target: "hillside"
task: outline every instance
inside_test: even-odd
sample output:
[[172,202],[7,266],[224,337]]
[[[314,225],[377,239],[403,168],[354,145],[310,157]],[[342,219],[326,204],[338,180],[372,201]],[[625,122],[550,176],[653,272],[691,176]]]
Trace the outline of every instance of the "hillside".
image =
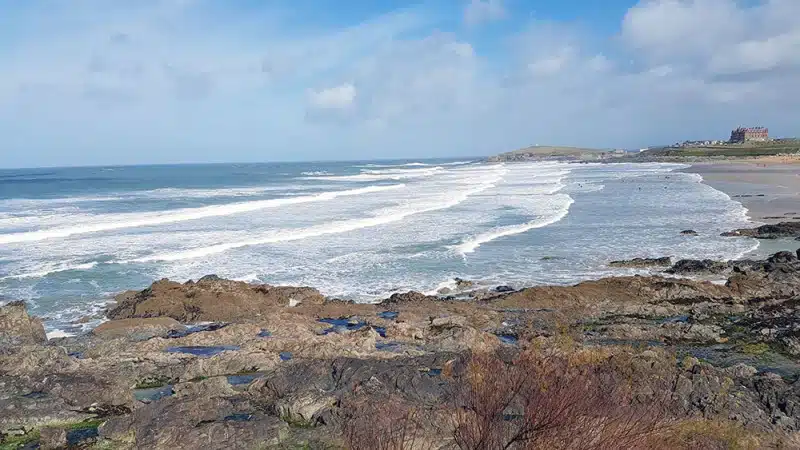
[[606,155],[608,151],[597,149],[591,149],[571,147],[551,146],[534,146],[500,154],[489,158],[489,162],[504,162],[546,160],[593,160],[600,159]]
[[733,158],[747,158],[787,154],[797,154],[800,150],[800,139],[780,139],[774,141],[739,144],[733,144],[687,147],[671,147],[651,149],[632,156],[632,159],[665,159],[698,158],[722,159]]

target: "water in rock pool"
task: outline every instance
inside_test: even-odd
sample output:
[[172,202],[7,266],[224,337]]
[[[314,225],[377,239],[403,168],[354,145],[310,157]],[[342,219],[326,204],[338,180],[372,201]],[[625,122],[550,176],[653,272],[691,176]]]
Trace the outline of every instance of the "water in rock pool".
[[[751,239],[721,238],[720,232],[749,225],[745,208],[725,194],[703,184],[699,176],[675,171],[685,166],[673,164],[587,164],[541,163],[493,164],[474,161],[435,160],[421,161],[146,166],[0,170],[0,300],[26,300],[33,314],[44,317],[49,334],[80,331],[97,323],[90,315],[99,312],[114,294],[127,289],[141,289],[164,276],[182,282],[212,273],[227,278],[272,284],[313,286],[328,295],[367,303],[407,289],[429,292],[454,285],[455,276],[474,281],[478,286],[564,284],[606,275],[632,273],[632,269],[610,269],[606,263],[616,259],[668,256],[721,259],[736,258],[758,245]],[[686,229],[697,230],[698,236],[680,235]]]

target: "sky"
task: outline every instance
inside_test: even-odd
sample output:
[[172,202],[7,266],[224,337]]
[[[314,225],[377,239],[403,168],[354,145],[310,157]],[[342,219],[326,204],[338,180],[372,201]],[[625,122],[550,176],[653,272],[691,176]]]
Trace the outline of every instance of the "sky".
[[0,0],[0,167],[28,167],[155,163],[380,159],[487,155],[532,145],[557,145],[633,149],[691,139],[726,139],[735,126],[768,126],[773,136],[800,136],[800,0],[436,0],[416,2],[381,0]]

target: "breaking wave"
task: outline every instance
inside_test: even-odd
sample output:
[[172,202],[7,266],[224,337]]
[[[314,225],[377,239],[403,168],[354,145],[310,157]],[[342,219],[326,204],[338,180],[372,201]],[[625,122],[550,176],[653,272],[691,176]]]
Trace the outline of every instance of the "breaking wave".
[[463,256],[474,252],[482,245],[500,238],[523,233],[533,229],[540,228],[559,222],[568,215],[570,207],[575,201],[569,195],[563,194],[558,194],[553,196],[555,199],[552,209],[548,214],[525,223],[514,225],[495,228],[487,232],[475,236],[454,247],[455,251]]
[[40,241],[48,239],[68,237],[74,235],[100,232],[130,228],[160,225],[213,217],[225,216],[290,205],[331,200],[339,197],[360,195],[401,188],[406,185],[398,184],[383,186],[372,186],[356,189],[340,191],[331,191],[307,196],[253,201],[203,207],[183,209],[160,213],[136,214],[125,214],[113,215],[111,220],[85,224],[69,227],[0,235],[0,244]]

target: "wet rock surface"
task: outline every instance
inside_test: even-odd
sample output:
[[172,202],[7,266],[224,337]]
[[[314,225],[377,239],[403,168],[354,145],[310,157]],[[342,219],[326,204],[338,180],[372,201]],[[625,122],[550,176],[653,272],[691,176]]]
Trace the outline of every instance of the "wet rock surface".
[[110,319],[160,317],[170,317],[181,322],[193,322],[218,320],[230,322],[261,317],[277,307],[303,303],[320,304],[326,299],[315,289],[304,287],[277,287],[266,285],[253,285],[243,282],[225,280],[212,275],[201,278],[196,282],[191,281],[182,284],[166,280],[157,281],[149,288],[139,292],[126,292],[116,297],[117,305],[106,313]]
[[663,257],[661,258],[637,258],[629,260],[613,261],[609,263],[609,267],[622,268],[637,268],[660,267],[667,267],[672,265],[672,260],[668,257]]
[[40,320],[33,318],[28,315],[26,305],[22,302],[11,302],[0,310],[0,352],[9,351],[15,351],[19,346],[42,344],[47,340],[44,328]]
[[[48,448],[97,445],[112,448],[342,448],[342,429],[359,411],[358,405],[404,404],[445,417],[432,423],[447,424],[457,386],[469,381],[469,360],[475,354],[495,354],[509,362],[524,352],[565,351],[565,341],[582,360],[605,361],[649,397],[666,397],[670,415],[732,421],[749,429],[779,435],[800,431],[800,302],[800,265],[794,252],[782,252],[762,261],[679,261],[668,270],[672,275],[693,276],[709,273],[728,276],[725,285],[669,276],[639,276],[607,278],[568,286],[540,286],[517,291],[502,289],[462,299],[444,298],[415,293],[397,294],[376,305],[327,301],[313,289],[250,285],[211,277],[183,284],[162,280],[142,292],[124,294],[108,313],[110,320],[86,335],[47,341],[39,320],[29,317],[22,303],[12,303],[0,308],[0,431],[4,444],[16,442]],[[425,429],[435,437],[448,430]]]
[[155,317],[153,318],[135,318],[115,320],[102,323],[92,330],[93,334],[107,339],[120,338],[126,338],[132,340],[146,340],[155,337],[165,337],[173,333],[180,333],[184,332],[188,329],[176,320],[169,317]]
[[782,223],[765,225],[756,228],[748,229],[740,229],[727,232],[722,234],[722,236],[732,237],[739,236],[753,237],[759,239],[800,238],[800,222],[780,222]]

